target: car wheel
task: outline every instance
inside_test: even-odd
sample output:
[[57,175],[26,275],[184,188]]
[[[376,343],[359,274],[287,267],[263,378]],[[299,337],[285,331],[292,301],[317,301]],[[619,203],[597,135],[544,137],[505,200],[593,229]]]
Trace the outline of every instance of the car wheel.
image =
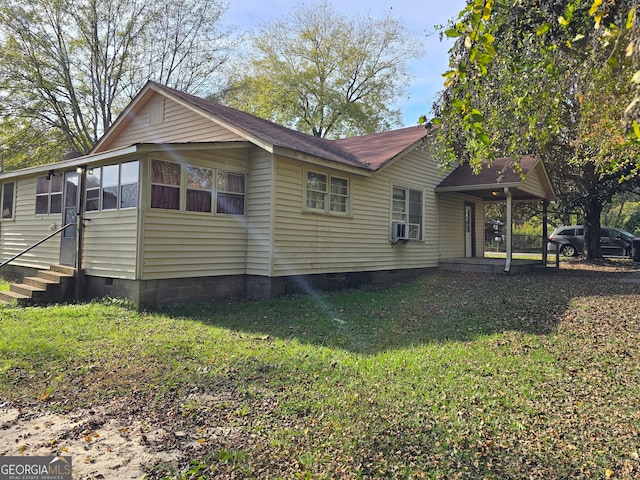
[[560,253],[564,256],[568,257],[572,257],[577,255],[577,250],[574,246],[570,244],[566,244],[561,247]]

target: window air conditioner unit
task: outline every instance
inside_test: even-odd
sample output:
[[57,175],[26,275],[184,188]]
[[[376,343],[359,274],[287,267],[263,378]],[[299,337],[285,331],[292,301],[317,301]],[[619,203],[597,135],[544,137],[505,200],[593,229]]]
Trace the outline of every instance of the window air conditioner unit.
[[400,240],[409,240],[409,229],[407,223],[403,222],[392,222],[392,241],[396,242]]

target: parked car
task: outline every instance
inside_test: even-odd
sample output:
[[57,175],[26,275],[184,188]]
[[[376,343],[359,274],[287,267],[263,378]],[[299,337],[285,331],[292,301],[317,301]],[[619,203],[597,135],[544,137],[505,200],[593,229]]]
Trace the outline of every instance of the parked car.
[[[581,224],[580,225],[564,226],[557,227],[549,237],[548,251],[552,253],[556,251],[556,241],[561,254],[565,256],[575,256],[581,253],[584,247],[584,228]],[[600,244],[602,256],[632,256],[632,244],[633,240],[638,238],[632,234],[619,228],[604,226],[601,229]]]

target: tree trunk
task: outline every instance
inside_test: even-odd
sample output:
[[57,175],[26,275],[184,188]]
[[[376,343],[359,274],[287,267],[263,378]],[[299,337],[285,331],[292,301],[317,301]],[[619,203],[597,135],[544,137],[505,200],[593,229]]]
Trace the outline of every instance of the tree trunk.
[[587,259],[594,259],[601,258],[600,241],[600,218],[602,210],[602,206],[601,203],[596,195],[590,195],[587,199],[583,206],[585,218],[584,227],[584,253]]

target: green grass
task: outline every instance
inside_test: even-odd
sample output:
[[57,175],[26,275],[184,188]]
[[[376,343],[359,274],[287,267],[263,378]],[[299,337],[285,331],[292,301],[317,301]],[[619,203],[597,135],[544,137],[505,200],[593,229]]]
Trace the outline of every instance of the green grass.
[[[146,415],[158,428],[201,431],[204,448],[184,450],[183,460],[148,466],[148,478],[496,478],[636,478],[640,473],[638,459],[640,440],[640,296],[637,285],[619,283],[613,274],[585,278],[564,271],[555,275],[499,276],[438,273],[385,289],[368,289],[323,295],[303,295],[258,302],[230,301],[141,313],[118,301],[38,308],[0,308],[0,401],[63,410],[127,398],[121,414]],[[231,433],[213,438],[214,428],[227,428]]]

